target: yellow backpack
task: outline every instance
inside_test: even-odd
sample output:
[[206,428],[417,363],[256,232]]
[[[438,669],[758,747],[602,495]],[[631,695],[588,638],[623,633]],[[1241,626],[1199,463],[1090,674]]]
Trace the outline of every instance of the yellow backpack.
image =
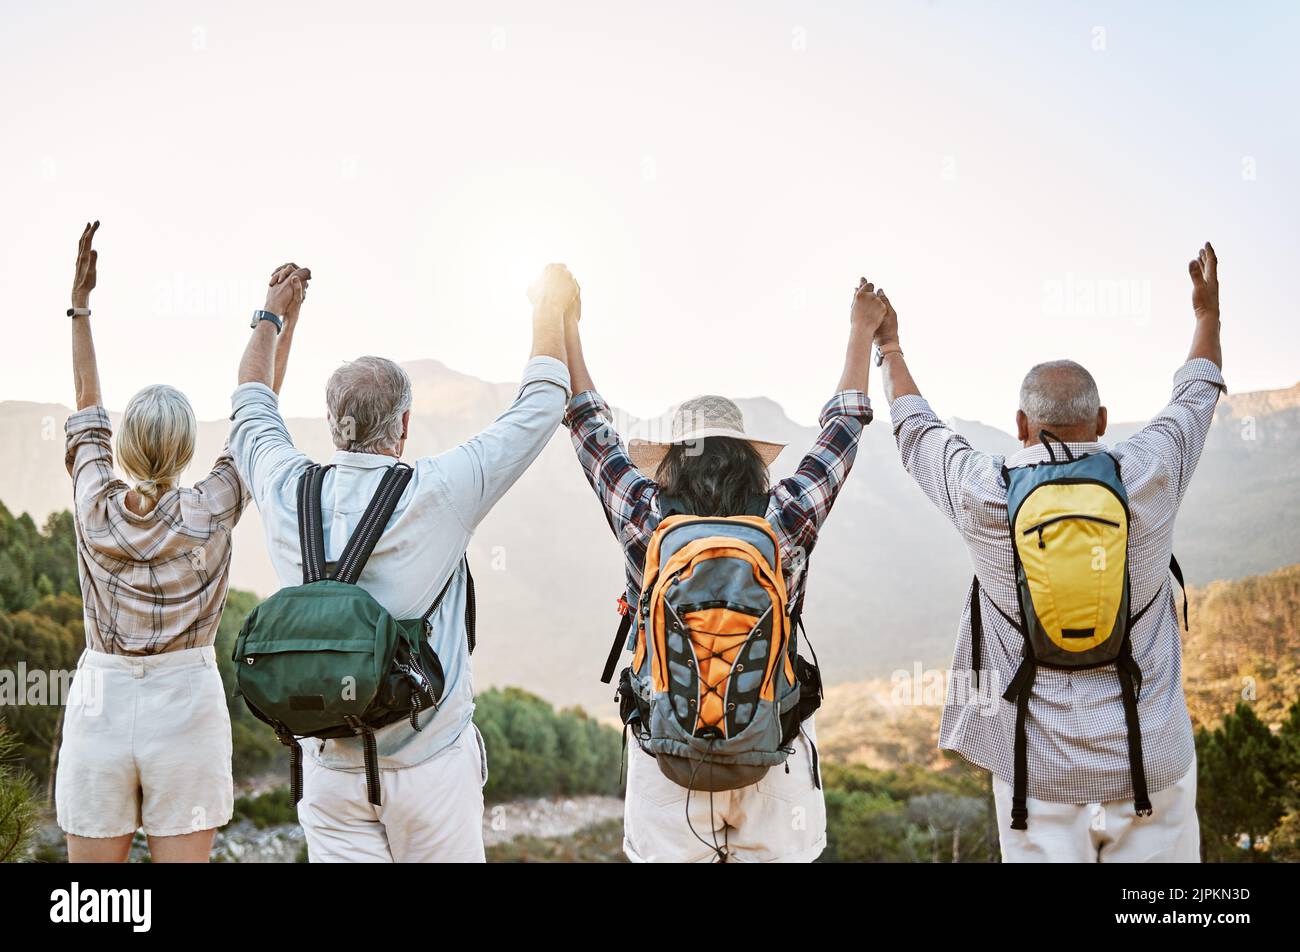
[[[1065,443],[1046,430],[1039,435],[1048,450],[1050,461],[1004,470],[1021,621],[1006,617],[1025,639],[1024,658],[1003,697],[1016,705],[1012,829],[1027,829],[1027,757],[1025,723],[1036,670],[1041,667],[1072,670],[1114,665],[1118,674],[1127,723],[1129,756],[1136,812],[1142,817],[1152,812],[1145,776],[1137,702],[1143,676],[1131,653],[1130,632],[1159,596],[1135,613],[1131,611],[1128,565],[1129,509],[1118,460],[1107,452],[1075,456]],[[978,578],[971,591],[972,669],[977,680],[981,666],[982,634]],[[1181,586],[1183,580],[1180,567],[1171,556],[1171,569]],[[1064,453],[1059,457],[1051,441]]]

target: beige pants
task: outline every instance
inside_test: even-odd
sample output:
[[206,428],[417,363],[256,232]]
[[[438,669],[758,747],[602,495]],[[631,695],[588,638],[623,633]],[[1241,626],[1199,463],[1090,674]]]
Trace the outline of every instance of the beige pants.
[[812,862],[826,846],[826,813],[822,790],[813,783],[810,740],[815,741],[815,728],[811,719],[802,725],[809,738],[800,735],[794,742],[795,753],[788,758],[789,773],[783,764],[771,768],[761,781],[742,789],[713,793],[686,790],[663,775],[652,756],[646,753],[633,741],[629,741],[624,844],[625,854],[634,862],[721,862]]
[[87,650],[80,660],[67,703],[55,785],[57,823],[67,833],[83,837],[104,838],[130,834],[141,828],[150,836],[182,835],[225,825],[232,816],[231,730],[224,688],[216,666],[214,649],[209,646],[140,657],[116,655]]
[[1189,771],[1176,783],[1151,795],[1153,814],[1148,817],[1137,817],[1132,799],[1084,804],[1063,804],[1028,798],[1028,830],[1011,830],[1012,786],[994,776],[993,783],[1003,862],[1147,863],[1152,862],[1200,863],[1200,842],[1196,803],[1197,769],[1195,759]]
[[304,754],[304,789],[297,816],[305,832],[310,862],[357,863],[367,862],[484,863],[482,787],[487,778],[486,753],[476,727],[470,723],[452,745],[426,761],[410,767],[381,770],[381,806],[368,802],[364,771],[327,768],[317,764],[309,751]]

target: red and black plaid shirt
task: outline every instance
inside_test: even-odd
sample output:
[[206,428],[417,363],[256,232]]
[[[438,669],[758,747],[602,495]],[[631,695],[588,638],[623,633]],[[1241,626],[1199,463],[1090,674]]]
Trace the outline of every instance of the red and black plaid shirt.
[[[873,418],[868,396],[861,390],[844,390],[833,396],[820,414],[821,431],[794,474],[771,487],[766,515],[780,543],[785,582],[791,608],[800,604],[805,586],[804,566],[816,542],[819,531],[851,469],[862,430]],[[609,405],[594,391],[585,391],[571,398],[565,417],[580,463],[603,506],[609,522],[625,553],[629,600],[634,602],[641,588],[648,541],[661,519],[658,483],[636,470],[613,424]]]

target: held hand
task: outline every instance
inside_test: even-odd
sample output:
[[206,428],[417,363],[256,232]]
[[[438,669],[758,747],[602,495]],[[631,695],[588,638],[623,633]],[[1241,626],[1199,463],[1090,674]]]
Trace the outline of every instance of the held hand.
[[279,267],[272,274],[268,288],[265,309],[282,317],[286,320],[296,320],[306,293],[307,284],[311,277],[311,271],[290,262]]
[[887,314],[887,304],[871,282],[863,276],[855,290],[851,313],[851,323],[856,328],[861,328],[873,337]]
[[878,347],[883,347],[889,345],[897,345],[899,340],[898,315],[883,290],[879,289],[876,294],[886,307],[886,315],[877,329],[875,335],[875,342]]
[[575,293],[564,315],[566,325],[571,324],[575,325],[580,322],[582,309],[580,289],[575,280]]
[[1210,317],[1217,320],[1219,316],[1219,286],[1217,274],[1217,255],[1208,241],[1199,252],[1197,258],[1190,261],[1188,266],[1193,288],[1192,299],[1195,318]]
[[553,316],[563,316],[567,314],[579,295],[579,286],[565,265],[554,263],[546,266],[528,290],[528,296],[535,312]]
[[71,299],[72,307],[88,308],[90,291],[96,287],[97,273],[97,252],[93,248],[93,238],[100,224],[97,220],[86,224],[79,242],[77,260]]

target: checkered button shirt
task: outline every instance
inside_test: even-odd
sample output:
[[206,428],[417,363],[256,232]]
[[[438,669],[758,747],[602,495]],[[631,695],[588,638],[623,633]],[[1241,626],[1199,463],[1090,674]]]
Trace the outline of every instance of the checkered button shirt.
[[192,487],[177,487],[161,495],[154,509],[141,517],[125,507],[128,486],[114,476],[109,413],[100,405],[73,412],[66,423],[66,466],[73,480],[79,578],[84,608],[86,646],[95,651],[127,655],[149,655],[213,644],[226,599],[231,551],[231,534],[249,498],[227,449],[216,461],[210,473]]
[[[862,430],[873,418],[868,396],[861,390],[844,390],[834,395],[820,413],[821,431],[794,474],[771,487],[766,515],[779,543],[789,605],[797,606],[806,588],[806,573],[802,570],[816,543],[818,533],[852,467]],[[601,502],[610,525],[624,550],[629,600],[633,602],[640,591],[648,542],[661,518],[658,483],[636,470],[613,424],[610,408],[596,391],[586,391],[571,398],[565,418],[582,468]]]
[[[925,399],[912,395],[897,398],[889,409],[902,462],[925,494],[955,526],[966,543],[982,590],[983,669],[978,690],[971,687],[970,597],[966,592],[938,744],[1012,784],[1015,706],[1001,698],[1022,659],[1024,640],[1000,613],[1019,619],[1012,545],[1001,469],[1048,460],[1045,446],[1026,448],[1005,459],[979,452],[935,415]],[[1132,653],[1143,674],[1139,708],[1145,770],[1152,794],[1178,781],[1194,763],[1193,735],[1181,683],[1180,618],[1169,566],[1175,517],[1202,450],[1224,382],[1218,367],[1207,359],[1193,359],[1176,372],[1171,402],[1139,433],[1108,450],[1119,460],[1130,507],[1129,566],[1132,605],[1151,607],[1131,632]],[[1126,726],[1118,676],[1113,666],[1076,672],[1039,667],[1028,708],[1028,796],[1047,801],[1085,803],[1132,798]],[[1102,443],[1070,443],[1074,455],[1107,451]]]

